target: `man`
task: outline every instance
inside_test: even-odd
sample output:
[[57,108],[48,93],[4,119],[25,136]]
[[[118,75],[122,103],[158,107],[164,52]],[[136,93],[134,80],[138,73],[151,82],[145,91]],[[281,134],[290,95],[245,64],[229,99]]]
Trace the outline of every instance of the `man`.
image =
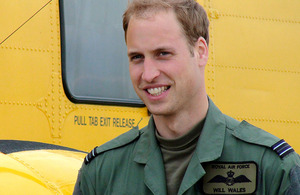
[[95,149],[86,157],[85,162],[80,172],[74,193],[91,194],[124,194],[128,195],[159,194],[255,194],[300,194],[299,188],[300,162],[299,157],[288,144],[272,135],[245,122],[239,122],[223,114],[208,97],[205,90],[204,72],[208,57],[208,20],[204,9],[193,0],[133,0],[129,5],[123,17],[123,24],[128,52],[130,77],[135,90],[152,114],[148,126],[140,130],[135,128],[113,140]]

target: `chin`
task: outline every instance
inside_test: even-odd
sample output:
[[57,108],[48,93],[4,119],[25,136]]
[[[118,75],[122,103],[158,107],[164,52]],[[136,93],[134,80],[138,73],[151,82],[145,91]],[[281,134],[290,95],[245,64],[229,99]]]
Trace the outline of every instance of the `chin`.
[[146,105],[150,113],[154,115],[161,115],[162,111],[159,109],[151,107],[153,106],[148,106]]
[[154,108],[150,106],[150,107],[147,106],[148,109],[151,114],[159,116],[165,115],[169,115],[170,113],[171,112],[167,109],[163,108]]

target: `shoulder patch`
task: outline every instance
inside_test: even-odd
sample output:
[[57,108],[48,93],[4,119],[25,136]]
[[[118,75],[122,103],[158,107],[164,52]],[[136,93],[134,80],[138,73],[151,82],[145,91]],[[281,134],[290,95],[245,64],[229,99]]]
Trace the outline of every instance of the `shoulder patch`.
[[274,150],[279,156],[279,157],[283,159],[284,157],[293,152],[294,152],[294,149],[287,143],[282,139],[283,140],[278,141],[278,142],[271,146],[272,150]]
[[233,135],[238,138],[247,142],[251,143],[268,147],[270,147],[275,143],[279,141],[280,139],[273,135],[259,128],[252,125],[245,121],[242,121],[234,130]]
[[96,150],[97,148],[96,146],[84,159],[84,163],[87,164],[92,160],[98,155],[99,155],[99,152],[98,154]]
[[294,149],[282,139],[281,140],[277,137],[263,130],[252,125],[245,121],[242,121],[238,127],[234,129],[233,135],[238,138],[247,142],[255,144],[264,146],[270,148],[277,153],[278,156],[282,159],[289,154],[295,151],[294,150]]
[[115,148],[121,147],[130,143],[136,139],[138,136],[139,138],[140,130],[139,131],[138,127],[134,127],[134,128],[127,132],[121,135],[102,145],[98,147],[96,147],[85,157],[84,162],[86,164],[90,163],[93,159],[102,153],[106,151],[111,150]]

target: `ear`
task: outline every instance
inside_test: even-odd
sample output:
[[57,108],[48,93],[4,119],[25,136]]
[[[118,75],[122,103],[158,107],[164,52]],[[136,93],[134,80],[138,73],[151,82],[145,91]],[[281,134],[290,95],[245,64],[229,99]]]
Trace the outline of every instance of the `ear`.
[[207,64],[209,51],[208,52],[208,47],[206,41],[203,37],[200,37],[197,41],[195,50],[196,50],[198,56],[199,62],[199,66],[205,66]]

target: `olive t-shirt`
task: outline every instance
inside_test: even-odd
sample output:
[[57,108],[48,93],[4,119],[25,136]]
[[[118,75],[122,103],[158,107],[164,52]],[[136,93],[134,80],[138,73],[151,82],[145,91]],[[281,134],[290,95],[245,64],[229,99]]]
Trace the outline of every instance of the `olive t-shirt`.
[[186,134],[182,136],[175,139],[165,139],[159,135],[158,131],[156,131],[156,137],[159,143],[163,157],[165,170],[166,179],[168,195],[176,195],[178,191],[186,170],[192,156],[196,147],[198,139],[202,130],[205,119],[200,122],[192,129]]

